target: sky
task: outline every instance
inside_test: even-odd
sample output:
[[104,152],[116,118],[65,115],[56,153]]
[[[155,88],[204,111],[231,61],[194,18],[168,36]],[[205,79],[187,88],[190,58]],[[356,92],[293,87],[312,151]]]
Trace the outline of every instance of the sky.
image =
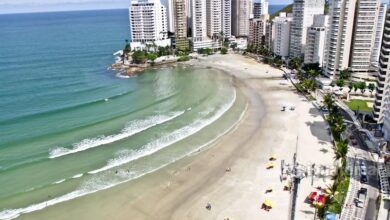
[[[11,13],[39,12],[46,11],[62,11],[77,10],[100,9],[126,8],[130,5],[130,0],[0,0],[0,14]],[[283,5],[291,3],[294,0],[269,0],[270,4],[281,4]]]

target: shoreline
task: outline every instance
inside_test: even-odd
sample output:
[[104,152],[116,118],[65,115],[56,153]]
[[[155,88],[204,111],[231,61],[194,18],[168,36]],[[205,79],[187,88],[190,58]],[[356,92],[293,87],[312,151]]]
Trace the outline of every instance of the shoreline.
[[[228,54],[230,55],[215,55],[197,60],[193,60],[183,63],[219,69],[233,76],[235,80],[234,85],[241,89],[249,101],[248,109],[241,121],[235,127],[205,149],[198,153],[179,160],[159,170],[132,181],[86,196],[50,207],[46,209],[21,216],[20,219],[67,219],[71,218],[86,219],[221,219],[225,218],[246,219],[288,219],[289,194],[280,190],[283,186],[279,181],[279,166],[272,170],[264,169],[270,155],[275,154],[280,157],[276,163],[280,164],[280,158],[290,162],[295,149],[296,129],[297,111],[281,113],[279,107],[287,102],[291,102],[307,105],[289,84],[284,84],[281,71],[254,61],[240,55]],[[266,197],[271,197],[277,204],[274,209],[269,212],[260,209],[261,201]],[[275,187],[274,193],[265,196],[264,191],[269,186]],[[211,202],[212,210],[208,211],[204,207],[207,202]],[[261,67],[264,68],[262,73],[258,73]],[[231,168],[231,172],[226,172],[226,168]],[[280,119],[284,120],[284,124],[280,123]],[[302,121],[304,126],[307,121]],[[333,156],[331,152],[328,156]]]

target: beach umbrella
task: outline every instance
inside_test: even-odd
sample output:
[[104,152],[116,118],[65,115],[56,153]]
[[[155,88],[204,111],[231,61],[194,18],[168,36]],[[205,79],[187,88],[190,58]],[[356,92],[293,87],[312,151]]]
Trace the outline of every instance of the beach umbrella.
[[264,202],[265,205],[272,208],[273,207],[273,203],[270,199],[266,198]]
[[273,168],[275,167],[275,163],[273,162],[269,162],[267,165],[267,167],[268,169]]

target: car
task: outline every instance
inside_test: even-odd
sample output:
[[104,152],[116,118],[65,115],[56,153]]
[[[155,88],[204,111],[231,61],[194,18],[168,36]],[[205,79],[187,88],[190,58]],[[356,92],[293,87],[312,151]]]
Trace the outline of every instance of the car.
[[361,187],[358,192],[358,194],[362,194],[367,195],[367,188],[363,187]]
[[360,181],[363,183],[367,183],[368,179],[367,181],[367,176],[365,175],[361,175]]
[[360,169],[365,172],[366,171],[367,171],[366,163],[364,161],[360,161]]
[[366,199],[366,194],[362,193],[360,193],[360,190],[357,195],[357,198],[355,198],[355,203],[358,208],[362,208],[364,207],[365,197]]

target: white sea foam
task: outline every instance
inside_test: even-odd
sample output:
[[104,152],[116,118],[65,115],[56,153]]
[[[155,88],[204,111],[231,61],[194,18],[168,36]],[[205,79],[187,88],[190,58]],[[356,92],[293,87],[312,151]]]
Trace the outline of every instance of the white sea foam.
[[65,179],[61,179],[61,180],[55,182],[52,184],[59,184],[65,181]]
[[[25,208],[11,209],[0,211],[0,220],[8,220],[13,219],[18,217],[22,214],[29,213],[34,211],[41,210],[47,207],[79,197],[93,193],[102,190],[136,179],[160,169],[195,152],[202,148],[211,144],[234,128],[240,122],[246,112],[247,106],[244,112],[240,116],[239,120],[228,129],[212,140],[198,147],[189,153],[173,159],[167,163],[153,169],[148,170],[143,172],[135,173],[137,172],[131,172],[126,175],[127,179],[119,181],[113,182],[104,182],[98,178],[94,178],[89,181],[78,189],[74,191],[59,197],[57,197],[47,201],[31,205]],[[230,108],[229,107],[225,112]],[[235,94],[234,99],[235,101]]]
[[79,178],[83,176],[82,172],[81,174],[74,175],[72,178],[74,179]]
[[152,154],[164,148],[182,140],[196,133],[209,125],[213,123],[217,120],[227,111],[232,107],[236,99],[236,92],[234,89],[234,94],[232,100],[221,107],[215,114],[208,118],[196,120],[196,121],[169,134],[151,142],[145,145],[138,150],[131,150],[122,152],[120,156],[114,159],[109,160],[106,166],[89,172],[90,174],[94,174],[116,167],[130,162],[138,159]]
[[184,110],[179,112],[173,112],[169,114],[165,115],[161,115],[151,116],[143,120],[139,120],[131,121],[120,133],[112,135],[99,137],[90,139],[85,139],[80,142],[73,145],[73,148],[70,149],[62,147],[57,147],[50,150],[49,154],[49,158],[51,159],[71,154],[86,150],[97,147],[103,145],[115,142],[120,140],[126,138],[160,124],[164,123],[173,119],[183,114]]

